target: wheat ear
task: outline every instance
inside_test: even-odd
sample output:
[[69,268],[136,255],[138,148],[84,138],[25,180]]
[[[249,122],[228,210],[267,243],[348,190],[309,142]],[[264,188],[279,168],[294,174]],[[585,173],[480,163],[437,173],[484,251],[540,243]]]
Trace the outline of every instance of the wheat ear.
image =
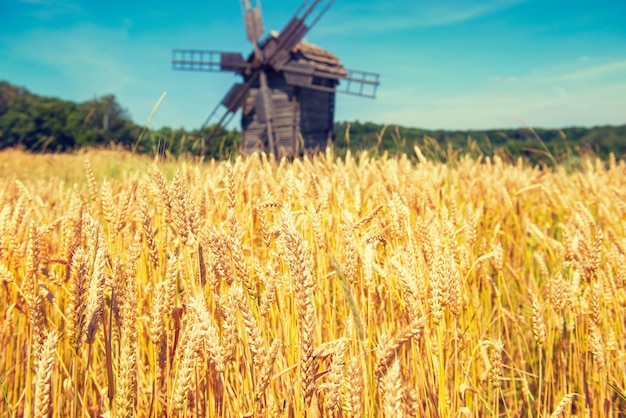
[[34,417],[39,418],[47,417],[50,406],[51,397],[50,390],[50,383],[52,378],[55,355],[60,335],[55,331],[51,331],[45,338],[39,357],[35,380],[35,394]]
[[393,364],[384,377],[381,388],[383,397],[385,417],[395,417],[402,418],[403,414],[402,402],[403,392],[402,382],[400,372],[400,362],[396,359]]
[[424,331],[424,320],[419,320],[405,329],[395,338],[383,346],[381,353],[377,361],[375,369],[375,378],[380,379],[386,374],[390,364],[394,359],[398,351],[402,345],[414,338],[418,338],[422,336]]
[[571,393],[566,395],[565,395],[559,403],[551,415],[551,418],[557,418],[563,413],[565,409],[570,403],[573,398],[573,397],[577,395],[576,393]]
[[315,373],[313,361],[313,351],[314,347],[313,334],[315,325],[314,284],[311,265],[311,256],[308,244],[297,231],[291,211],[285,207],[281,214],[282,235],[285,243],[290,271],[294,281],[295,293],[298,316],[298,326],[301,350],[300,371],[304,402],[307,408],[315,390]]

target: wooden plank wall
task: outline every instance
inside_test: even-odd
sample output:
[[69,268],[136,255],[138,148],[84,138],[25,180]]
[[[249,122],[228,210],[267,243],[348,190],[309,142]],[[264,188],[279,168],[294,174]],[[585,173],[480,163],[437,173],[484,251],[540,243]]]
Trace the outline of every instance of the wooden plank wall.
[[[300,155],[302,145],[307,149],[325,150],[328,140],[332,138],[335,97],[334,93],[327,92],[288,85],[281,73],[268,76],[268,83],[271,89],[272,119],[275,147],[278,157]],[[254,86],[250,91],[243,108],[242,117],[242,140],[241,149],[242,153],[249,154],[255,151],[263,151],[268,152],[267,130],[266,123],[260,122],[254,109],[255,96],[260,93],[258,86]]]
[[300,130],[303,138],[305,148],[310,149],[316,149],[324,150],[327,144],[328,138],[332,136],[333,128],[335,94],[331,93],[312,89],[300,88],[297,93],[300,104],[301,112]]
[[[279,156],[285,155],[293,156],[298,154],[297,137],[298,118],[297,111],[298,107],[293,94],[294,87],[287,84],[281,74],[275,74],[268,77],[272,107],[272,122],[275,147]],[[241,151],[248,154],[258,150],[268,151],[267,128],[266,123],[260,122],[254,109],[255,96],[261,92],[258,88],[252,88],[243,107],[242,120],[242,142]]]

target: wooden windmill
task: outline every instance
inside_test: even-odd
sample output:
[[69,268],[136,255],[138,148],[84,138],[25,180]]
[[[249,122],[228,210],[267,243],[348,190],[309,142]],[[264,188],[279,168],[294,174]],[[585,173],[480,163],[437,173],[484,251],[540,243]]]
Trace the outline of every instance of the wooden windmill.
[[247,38],[253,45],[253,52],[245,59],[241,53],[203,50],[177,49],[173,51],[172,65],[175,70],[235,72],[243,77],[243,82],[234,84],[209,116],[203,126],[215,123],[208,140],[242,108],[241,152],[248,154],[258,149],[279,156],[296,156],[306,149],[324,149],[333,132],[335,93],[339,92],[373,98],[379,83],[379,74],[345,69],[336,56],[303,40],[304,36],[329,8],[334,0],[306,0],[280,34],[273,32],[261,39],[264,32],[259,0],[252,6],[250,0],[240,0]]

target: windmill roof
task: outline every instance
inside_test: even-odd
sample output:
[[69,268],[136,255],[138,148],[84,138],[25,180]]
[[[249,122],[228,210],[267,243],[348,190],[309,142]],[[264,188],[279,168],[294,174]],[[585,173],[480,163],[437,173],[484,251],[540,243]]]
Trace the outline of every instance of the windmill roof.
[[339,76],[345,76],[347,72],[344,68],[340,60],[333,54],[325,50],[320,47],[302,40],[293,48],[292,53],[295,59],[299,62],[307,62],[313,65],[317,70],[333,74]]
[[[291,52],[292,59],[301,63],[308,63],[314,66],[316,70],[334,75],[335,76],[342,77],[348,74],[340,60],[332,53],[318,46],[301,39],[293,48]],[[269,33],[275,38],[278,37],[278,33],[273,31]]]

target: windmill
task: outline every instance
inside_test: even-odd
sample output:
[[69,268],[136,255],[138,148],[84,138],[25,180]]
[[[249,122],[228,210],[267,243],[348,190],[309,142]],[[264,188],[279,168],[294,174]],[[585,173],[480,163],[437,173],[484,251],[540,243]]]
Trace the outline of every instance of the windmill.
[[262,38],[264,31],[259,0],[252,6],[250,0],[240,0],[246,34],[254,49],[245,60],[241,53],[209,50],[173,49],[172,64],[174,70],[233,72],[243,77],[242,82],[235,83],[213,110],[203,125],[215,124],[207,141],[241,109],[242,115],[241,151],[247,155],[257,150],[272,153],[279,157],[300,155],[304,150],[324,149],[333,135],[333,123],[336,91],[374,99],[379,82],[379,74],[369,72],[345,69],[337,57],[317,46],[308,43],[302,39],[329,8],[334,0],[306,0],[280,33],[273,32]]

